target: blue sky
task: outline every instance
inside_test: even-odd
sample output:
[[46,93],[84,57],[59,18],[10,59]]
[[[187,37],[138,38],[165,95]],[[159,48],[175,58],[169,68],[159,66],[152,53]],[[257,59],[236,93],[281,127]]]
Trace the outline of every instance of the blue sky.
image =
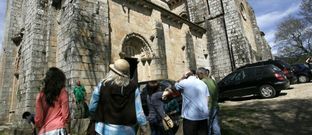
[[[258,26],[260,27],[261,31],[265,32],[266,36],[265,36],[270,45],[273,46],[274,44],[274,34],[276,30],[277,25],[283,20],[283,18],[288,16],[297,14],[301,0],[248,0],[249,3],[253,8],[255,12],[257,20]],[[2,42],[3,38],[5,10],[6,8],[6,0],[0,0],[0,49]],[[276,54],[276,50],[272,52]]]
[[[274,40],[275,36],[274,35],[276,31],[278,23],[279,24],[286,17],[290,15],[297,15],[300,7],[301,0],[248,0],[249,3],[252,7],[253,8],[256,15],[257,21],[258,26],[259,26],[261,31],[265,32],[265,37],[271,46],[274,46]],[[274,48],[272,48],[273,53],[275,53],[278,51]]]
[[0,53],[2,50],[2,46],[3,36],[4,26],[5,14],[6,10],[5,12],[6,8],[6,0],[0,0],[0,50],[1,48]]

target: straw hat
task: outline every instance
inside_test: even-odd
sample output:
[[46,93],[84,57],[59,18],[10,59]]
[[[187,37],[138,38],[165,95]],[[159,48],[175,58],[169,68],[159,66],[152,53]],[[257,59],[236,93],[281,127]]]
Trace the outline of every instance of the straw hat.
[[110,64],[109,66],[111,70],[112,70],[116,73],[124,77],[128,77],[129,76],[128,73],[129,75],[130,66],[128,62],[124,59],[119,59],[115,61],[114,64]]

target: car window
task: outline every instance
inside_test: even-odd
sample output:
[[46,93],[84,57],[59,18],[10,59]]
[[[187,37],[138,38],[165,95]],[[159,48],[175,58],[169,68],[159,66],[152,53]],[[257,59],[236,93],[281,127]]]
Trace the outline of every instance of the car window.
[[273,70],[276,71],[281,71],[281,69],[274,65],[272,65]]
[[234,81],[238,81],[243,80],[246,76],[244,70],[240,70],[242,71],[238,72],[234,78]]
[[292,66],[292,67],[295,71],[299,70],[299,66],[295,65]]
[[290,64],[289,64],[286,62],[281,60],[277,60],[277,63],[281,65],[282,67],[286,68],[290,68],[291,67]]
[[302,64],[303,67],[308,68],[309,68],[309,65],[305,64]]
[[235,77],[236,76],[238,72],[232,72],[232,73],[226,76],[223,80],[224,83],[226,84],[230,83],[234,81]]
[[225,81],[230,81],[234,80],[234,76],[235,77],[237,73],[233,73],[231,74],[227,76],[226,75]]
[[245,77],[242,79],[249,80],[253,78],[255,78],[256,74],[255,70],[256,72],[256,68],[248,68],[250,69],[246,69],[244,72]]

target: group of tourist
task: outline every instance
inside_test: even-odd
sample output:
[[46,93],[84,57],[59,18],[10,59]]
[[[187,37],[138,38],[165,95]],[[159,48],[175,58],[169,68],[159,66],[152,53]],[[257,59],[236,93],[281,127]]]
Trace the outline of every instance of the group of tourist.
[[[130,77],[130,64],[124,59],[117,59],[114,63],[109,65],[110,70],[101,82],[99,82],[93,91],[89,105],[89,112],[90,122],[88,134],[101,135],[134,135],[138,132],[141,134],[147,134],[147,128],[150,127],[150,134],[155,135],[174,135],[177,131],[182,121],[183,125],[183,134],[188,135],[203,135],[212,134],[217,135],[221,134],[218,119],[218,88],[216,82],[210,77],[208,69],[202,67],[195,70],[190,69],[185,72],[180,79],[175,82],[164,80],[157,80],[148,82],[143,90],[139,89],[137,77]],[[69,95],[65,87],[66,78],[64,73],[58,68],[52,67],[47,72],[43,81],[44,84],[36,99],[36,115],[32,115],[28,112],[23,114],[23,118],[26,119],[35,126],[36,126],[40,135],[65,135],[70,134],[69,126],[70,124]],[[76,103],[80,102],[84,100],[85,89],[77,87],[74,92],[77,98]],[[146,101],[147,105],[147,109],[143,109],[142,105],[142,101]],[[180,109],[179,98],[182,99],[182,109]]]

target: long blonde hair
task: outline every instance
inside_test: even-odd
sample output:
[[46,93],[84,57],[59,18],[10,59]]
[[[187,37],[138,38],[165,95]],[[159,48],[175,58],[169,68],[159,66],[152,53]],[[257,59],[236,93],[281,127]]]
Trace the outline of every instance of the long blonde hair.
[[130,79],[129,75],[128,77],[126,77],[122,76],[116,73],[111,70],[106,74],[106,75],[103,80],[104,84],[109,83],[119,86],[124,86],[124,87],[128,85],[129,85]]

